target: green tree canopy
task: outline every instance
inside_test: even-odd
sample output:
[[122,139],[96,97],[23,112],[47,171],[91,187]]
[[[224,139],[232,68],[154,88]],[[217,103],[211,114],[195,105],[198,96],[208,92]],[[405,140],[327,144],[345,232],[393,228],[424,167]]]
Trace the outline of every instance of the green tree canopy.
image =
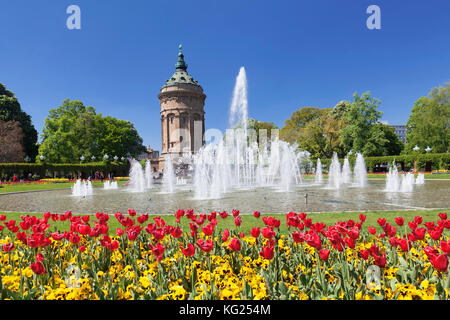
[[376,134],[381,135],[380,131],[376,131],[372,128],[382,116],[382,112],[377,110],[378,107],[381,102],[375,98],[371,98],[370,93],[368,92],[360,96],[356,92],[353,96],[353,101],[343,115],[343,118],[347,121],[347,125],[341,130],[341,144],[346,154],[350,151],[362,153],[364,156],[368,156],[372,155],[373,149],[371,148],[367,148],[366,145],[370,138],[377,140],[377,137],[371,135]]
[[32,123],[31,117],[26,113],[22,110],[17,98],[14,95],[14,93],[6,89],[6,87],[0,82],[0,120],[7,122],[11,121],[15,121],[19,122],[23,132],[23,142],[26,156],[33,160],[37,156],[38,148],[37,141],[38,135],[36,130]]
[[298,110],[292,113],[291,117],[285,121],[285,125],[280,131],[280,139],[292,144],[300,141],[301,137],[300,133],[301,129],[305,127],[308,123],[318,118],[322,115],[329,112],[331,109],[327,108],[323,109],[316,107],[303,107]]
[[446,83],[444,87],[440,86],[432,89],[428,96],[422,97],[417,100],[414,105],[411,113],[406,125],[407,129],[406,140],[405,153],[409,153],[416,145],[421,148],[419,152],[424,153],[427,146],[431,147],[433,153],[445,153],[449,151],[450,135],[450,83]]
[[97,114],[94,107],[90,106],[86,106],[80,101],[66,99],[58,108],[50,110],[44,126],[42,135],[43,141],[39,149],[39,154],[43,154],[48,162],[59,163],[75,163],[80,161],[80,157],[83,156],[88,160],[94,155],[98,161],[105,153],[112,157],[116,155],[120,157],[129,155],[135,157],[146,149],[142,144],[143,140],[138,134],[132,123],[111,117],[104,117],[100,114]]

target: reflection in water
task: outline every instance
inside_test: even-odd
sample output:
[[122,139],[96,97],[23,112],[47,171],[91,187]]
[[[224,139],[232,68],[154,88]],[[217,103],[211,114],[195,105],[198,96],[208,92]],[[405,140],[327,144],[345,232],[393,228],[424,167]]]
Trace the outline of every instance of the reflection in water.
[[[155,184],[153,188],[141,193],[131,193],[123,186],[113,190],[106,190],[101,187],[93,189],[94,195],[85,198],[73,197],[70,189],[5,195],[0,195],[0,210],[20,212],[56,212],[61,213],[69,209],[74,213],[94,213],[98,211],[109,213],[113,213],[117,211],[126,212],[130,207],[141,213],[147,212],[158,214],[173,214],[178,208],[193,209],[197,212],[208,213],[212,211],[239,209],[243,213],[251,213],[255,210],[265,213],[282,213],[291,211],[300,212],[379,210],[387,210],[421,208],[449,208],[448,195],[450,191],[450,181],[443,181],[427,180],[425,184],[416,187],[413,192],[397,193],[384,192],[385,180],[370,180],[365,188],[346,187],[336,190],[331,190],[312,184],[305,184],[293,187],[291,192],[280,192],[269,187],[240,189],[232,192],[224,193],[220,199],[195,200],[195,192],[190,185],[176,186],[176,192],[172,194],[162,194],[160,185]],[[305,194],[307,194],[307,203],[305,203]]]

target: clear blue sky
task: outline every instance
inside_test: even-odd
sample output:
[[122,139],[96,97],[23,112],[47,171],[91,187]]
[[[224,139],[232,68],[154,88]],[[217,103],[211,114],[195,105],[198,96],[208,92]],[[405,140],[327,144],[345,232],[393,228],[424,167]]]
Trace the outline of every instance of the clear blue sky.
[[[173,73],[179,43],[183,44],[188,71],[202,86],[207,96],[205,107],[207,128],[226,129],[228,122],[228,111],[235,79],[241,66],[246,68],[249,87],[249,116],[262,121],[272,121],[281,127],[294,111],[302,106],[333,107],[338,101],[351,98],[354,92],[369,92],[382,101],[383,119],[394,125],[406,123],[414,101],[432,88],[450,81],[450,0],[405,1],[393,0],[317,0],[313,1],[215,0],[180,1],[176,0],[72,0],[0,1],[0,82],[16,94],[24,110],[32,116],[33,123],[40,133],[49,109],[59,106],[65,98],[81,100],[103,114],[132,121],[145,143],[160,150],[160,108],[157,96],[160,88]],[[66,25],[66,8],[73,3],[81,7],[81,30],[67,30]],[[369,30],[366,26],[366,9],[371,3],[381,7],[381,30]]]

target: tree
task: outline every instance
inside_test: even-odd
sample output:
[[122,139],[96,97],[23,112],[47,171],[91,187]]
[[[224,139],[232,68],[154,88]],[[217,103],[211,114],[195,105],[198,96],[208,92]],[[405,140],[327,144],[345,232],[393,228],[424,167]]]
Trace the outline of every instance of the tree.
[[46,161],[56,163],[75,163],[80,161],[81,155],[88,159],[94,156],[98,159],[106,154],[112,156],[116,155],[120,157],[129,155],[135,157],[146,149],[142,144],[142,140],[130,122],[121,120],[111,117],[104,117],[100,114],[97,114],[94,107],[91,106],[85,107],[81,101],[65,99],[60,107],[49,111],[49,115],[45,120],[42,136],[43,140],[38,152],[46,157]]
[[406,138],[405,153],[410,153],[417,144],[421,152],[425,152],[427,146],[431,147],[433,153],[445,153],[449,151],[450,135],[450,83],[446,83],[444,87],[440,86],[432,89],[428,96],[422,97],[417,100],[414,105],[406,125],[407,129]]
[[368,135],[368,139],[362,150],[362,154],[370,156],[380,156],[399,155],[404,147],[402,141],[398,137],[395,132],[394,128],[382,123],[375,123],[370,127],[370,131]]
[[310,122],[318,118],[325,113],[329,112],[331,109],[327,108],[321,109],[317,107],[303,107],[293,113],[290,118],[285,121],[285,125],[280,131],[280,139],[292,144],[299,142],[301,137],[300,130],[306,126]]
[[23,142],[25,154],[31,159],[33,159],[36,157],[38,149],[37,141],[38,135],[36,130],[32,123],[30,116],[22,110],[17,98],[14,95],[14,93],[6,89],[4,85],[0,83],[0,120],[7,122],[11,121],[15,121],[19,122],[23,132]]
[[360,96],[356,93],[353,96],[353,102],[348,106],[348,110],[343,114],[343,118],[347,121],[347,125],[341,130],[341,144],[345,153],[350,151],[357,152],[361,152],[365,156],[371,155],[372,149],[367,148],[366,145],[370,137],[375,133],[379,134],[379,132],[373,130],[372,127],[382,117],[382,112],[377,110],[378,107],[381,102],[375,98],[371,98],[369,91]]
[[23,162],[25,155],[23,143],[23,131],[19,122],[15,121],[10,121],[6,122],[0,120],[0,163],[8,163]]

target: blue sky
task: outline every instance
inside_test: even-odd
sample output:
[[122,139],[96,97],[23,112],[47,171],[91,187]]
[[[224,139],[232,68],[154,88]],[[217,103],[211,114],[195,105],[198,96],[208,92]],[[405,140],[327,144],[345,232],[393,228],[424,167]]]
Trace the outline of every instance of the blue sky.
[[[294,111],[303,106],[332,107],[340,100],[351,99],[353,92],[369,92],[382,101],[380,109],[384,114],[382,119],[392,124],[406,123],[413,103],[421,96],[427,95],[431,88],[450,81],[450,0],[411,1],[389,0],[327,0],[303,1],[229,0],[225,1],[203,0],[184,1],[174,0],[81,0],[18,0],[12,1],[0,0],[0,82],[16,94],[24,110],[32,116],[33,123],[40,133],[49,109],[59,106],[65,98],[76,99],[93,106],[102,114],[132,121],[145,143],[160,150],[160,108],[157,96],[160,88],[173,73],[179,43],[183,44],[188,71],[202,86],[206,94],[206,128],[226,129],[230,102],[235,79],[242,65],[246,68],[249,87],[249,116],[262,121],[272,121],[281,127]],[[366,26],[366,8],[373,3],[381,8],[381,30],[369,30]],[[67,7],[73,3],[81,7],[81,30],[67,30]]]

